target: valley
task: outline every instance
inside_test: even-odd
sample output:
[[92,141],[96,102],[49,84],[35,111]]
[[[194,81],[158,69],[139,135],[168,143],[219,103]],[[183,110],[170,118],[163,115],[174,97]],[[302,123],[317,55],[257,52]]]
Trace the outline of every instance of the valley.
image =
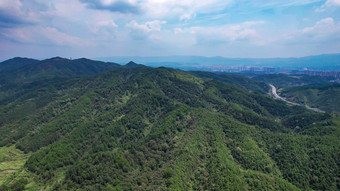
[[[295,105],[299,105],[299,104],[291,102],[292,101],[288,101],[277,94],[277,90],[276,87],[271,84],[269,84],[272,90],[272,95],[276,98],[285,102],[289,104]],[[308,107],[310,106],[305,106],[307,109],[313,111],[321,113],[325,113],[326,112],[319,109],[315,108]]]
[[340,0],[278,0],[272,1],[188,0],[0,0],[0,191],[340,191]]

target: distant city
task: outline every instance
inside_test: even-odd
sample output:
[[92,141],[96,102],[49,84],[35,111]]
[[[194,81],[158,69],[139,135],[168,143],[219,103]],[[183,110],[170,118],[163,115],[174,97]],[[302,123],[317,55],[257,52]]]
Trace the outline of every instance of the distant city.
[[285,68],[265,67],[244,66],[227,66],[213,65],[215,66],[211,66],[197,67],[197,70],[200,70],[213,72],[217,72],[238,73],[246,73],[265,74],[269,74],[282,73],[287,74],[302,75],[317,76],[332,77],[336,78],[340,78],[340,71],[329,71],[315,70],[311,70],[307,68],[299,69],[301,70]]
[[169,56],[161,57],[163,56],[155,57],[114,57],[98,58],[98,60],[109,62],[113,62],[121,64],[125,64],[132,60],[137,63],[153,67],[170,67],[189,71],[190,70],[195,70],[215,72],[242,73],[265,74],[270,74],[279,73],[299,75],[321,76],[332,77],[338,79],[340,78],[340,54],[327,54],[325,55],[319,55],[297,58],[235,58],[213,57],[191,56]]

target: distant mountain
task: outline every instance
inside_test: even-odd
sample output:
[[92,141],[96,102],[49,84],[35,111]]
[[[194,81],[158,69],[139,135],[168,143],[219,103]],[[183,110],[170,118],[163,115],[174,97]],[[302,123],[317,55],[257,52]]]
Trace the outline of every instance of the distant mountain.
[[[0,80],[5,81],[11,82],[16,81],[16,82],[23,81],[28,81],[35,78],[41,78],[66,77],[85,76],[97,74],[101,72],[117,68],[122,67],[121,65],[114,63],[103,62],[99,61],[95,61],[83,58],[72,60],[60,57],[56,57],[40,61],[24,58],[16,58],[5,61],[0,64],[4,68],[8,68],[1,71],[0,72],[1,75]],[[12,65],[17,67],[9,67]]]
[[11,70],[19,68],[23,66],[28,65],[35,64],[39,62],[39,60],[27,58],[16,57],[2,62],[0,62],[0,72],[6,70]]
[[[85,59],[75,61],[54,58],[40,62],[23,76],[32,81],[28,84],[20,86],[20,92],[3,99],[7,95],[19,91],[15,80],[7,89],[0,88],[0,117],[0,190],[334,190],[338,189],[340,117],[335,115],[314,113],[297,106],[290,106],[283,102],[252,90],[251,85],[260,90],[263,83],[233,76],[204,73],[191,73],[168,68],[134,67],[121,67],[93,75],[79,76],[93,73],[87,69],[92,62]],[[58,78],[37,79],[32,71],[39,71],[41,76],[50,75],[63,75]],[[82,63],[79,72],[73,69],[73,63]],[[15,77],[20,76],[22,71],[18,69],[18,73],[8,73]],[[133,62],[127,66],[136,66]]]
[[105,71],[121,67],[121,65],[114,63],[108,63],[99,61],[95,61],[83,58],[73,60],[57,57],[49,59],[43,60],[35,64],[31,65],[27,65],[23,67],[16,71],[17,74],[27,76],[31,76],[36,74],[49,75],[61,76],[70,77],[74,76],[93,75]]
[[129,68],[136,68],[144,65],[138,64],[134,63],[136,62],[131,61],[125,65],[124,66],[124,67]]
[[33,91],[38,88],[55,86],[58,87],[69,78],[95,75],[102,72],[123,67],[123,66],[115,63],[96,61],[84,58],[76,59],[72,60],[59,57],[47,59],[41,61],[25,58],[14,58],[0,63],[0,68],[4,68],[0,72],[0,90],[2,91],[0,95],[0,103],[6,103],[25,93],[26,92]]
[[175,56],[153,57],[114,57],[98,58],[99,60],[106,61],[111,61],[119,63],[126,63],[131,60],[148,66],[157,67],[162,66],[182,69],[189,70],[195,70],[199,69],[203,67],[216,65],[227,66],[241,66],[245,65],[250,66],[273,67],[283,68],[298,69],[306,68],[316,70],[340,70],[340,54],[326,54],[324,55],[310,56],[298,58],[235,58],[213,57],[189,56]]

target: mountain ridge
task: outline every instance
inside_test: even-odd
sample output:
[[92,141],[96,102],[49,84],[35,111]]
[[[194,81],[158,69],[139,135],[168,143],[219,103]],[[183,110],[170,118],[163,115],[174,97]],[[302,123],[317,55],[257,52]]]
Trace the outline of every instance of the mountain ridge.
[[0,72],[6,70],[10,70],[19,68],[25,65],[34,64],[38,63],[40,61],[35,59],[30,58],[16,57],[15,57],[8,60],[6,60],[2,62],[0,62]]
[[[20,91],[5,102],[0,102],[0,150],[13,150],[25,157],[14,175],[5,176],[4,184],[0,185],[0,189],[7,190],[17,188],[51,190],[187,190],[226,190],[262,190],[268,188],[279,190],[335,190],[337,186],[336,177],[339,168],[337,164],[339,145],[339,117],[333,115],[313,113],[297,106],[288,106],[284,102],[273,99],[263,91],[249,91],[247,83],[261,88],[261,83],[239,77],[227,76],[205,73],[191,73],[166,67],[154,68],[144,66],[135,68],[121,67],[89,76],[78,76],[58,78],[49,78],[43,75],[41,79],[33,78],[29,86],[20,86]],[[15,159],[8,158],[0,163],[9,164]],[[17,90],[15,86],[9,86],[10,93]],[[0,95],[6,95],[6,91],[0,88]],[[47,82],[41,85],[42,80]]]

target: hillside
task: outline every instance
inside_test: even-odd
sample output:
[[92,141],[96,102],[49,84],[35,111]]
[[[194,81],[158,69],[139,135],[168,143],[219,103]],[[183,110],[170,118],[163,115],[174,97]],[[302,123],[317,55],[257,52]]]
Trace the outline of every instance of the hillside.
[[[83,77],[71,73],[59,78],[52,78],[46,83],[35,83],[37,79],[27,74],[27,78],[32,78],[31,83],[13,97],[5,99],[0,103],[0,182],[2,190],[28,189],[35,190],[232,190],[335,190],[339,188],[339,155],[340,117],[335,115],[312,113],[299,106],[287,106],[284,102],[275,100],[257,91],[248,91],[247,84],[239,86],[215,80],[213,74],[198,75],[167,68],[140,67],[121,67],[108,71]],[[8,86],[6,90],[0,88],[0,94],[6,94],[12,90],[17,91],[16,86]],[[249,83],[258,84],[249,79]]]
[[266,93],[269,91],[269,87],[265,82],[261,81],[254,80],[247,77],[233,74],[225,73],[215,73],[199,71],[190,72],[190,73],[198,77],[211,79],[239,86],[244,88],[244,89],[253,91],[257,92]]
[[284,96],[287,99],[293,102],[299,103],[301,104],[310,106],[315,108],[319,108],[325,111],[330,112],[340,112],[340,102],[339,98],[340,92],[340,84],[338,83],[332,83],[334,84],[329,84],[318,86],[311,86],[293,87],[285,88],[281,91],[280,95]]

